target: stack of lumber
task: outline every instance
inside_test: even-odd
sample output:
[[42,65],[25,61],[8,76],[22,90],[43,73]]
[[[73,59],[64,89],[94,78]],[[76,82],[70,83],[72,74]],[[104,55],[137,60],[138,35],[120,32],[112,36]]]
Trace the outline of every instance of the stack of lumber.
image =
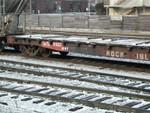
[[142,31],[150,31],[150,15],[140,15],[139,18],[139,30]]
[[139,22],[138,24],[139,19],[138,21],[138,16],[128,15],[124,16],[123,17],[123,29],[126,30],[138,30],[138,26]]

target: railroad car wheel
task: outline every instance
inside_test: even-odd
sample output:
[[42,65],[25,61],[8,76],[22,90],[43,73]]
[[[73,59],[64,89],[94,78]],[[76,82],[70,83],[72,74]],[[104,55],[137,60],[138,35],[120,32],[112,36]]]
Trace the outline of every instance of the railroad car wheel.
[[20,45],[19,48],[21,52],[23,55],[27,55],[27,47],[23,45]]
[[20,52],[20,50],[19,45],[15,45],[14,48],[16,52]]
[[30,56],[34,56],[38,55],[40,48],[37,46],[27,46],[27,54]]
[[59,53],[63,56],[66,56],[69,52],[61,52]]
[[5,48],[3,44],[0,44],[0,52],[3,52]]
[[44,48],[43,48],[41,53],[42,57],[47,58],[51,56],[52,54],[52,50]]

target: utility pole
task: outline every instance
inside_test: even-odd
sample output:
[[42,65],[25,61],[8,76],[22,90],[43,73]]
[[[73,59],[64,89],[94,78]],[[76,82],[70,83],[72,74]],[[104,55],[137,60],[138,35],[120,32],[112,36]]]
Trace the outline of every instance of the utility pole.
[[3,7],[2,5],[3,9],[3,15],[5,15],[5,0],[3,0]]
[[145,14],[145,4],[144,0],[143,1],[143,14]]
[[2,31],[2,0],[0,0],[0,27]]
[[30,36],[32,33],[32,0],[30,0]]
[[89,13],[89,17],[90,15],[91,5],[91,1],[89,0],[88,7]]

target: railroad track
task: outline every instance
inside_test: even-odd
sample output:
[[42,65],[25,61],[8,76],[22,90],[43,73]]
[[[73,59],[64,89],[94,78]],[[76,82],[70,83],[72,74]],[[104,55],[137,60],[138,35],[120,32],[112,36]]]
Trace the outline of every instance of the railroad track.
[[[148,73],[150,72],[149,67],[150,64],[148,63],[141,63],[133,61],[129,62],[115,61],[110,59],[100,58],[101,59],[97,58],[91,58],[88,56],[78,55],[80,56],[76,55],[71,55],[73,54],[66,56],[62,56],[58,54],[55,54],[50,57],[52,58],[43,58],[39,56],[35,56],[34,58],[38,58],[36,59],[42,60],[46,60],[62,62],[69,62],[69,63],[71,62],[75,64],[82,64],[86,65],[95,66],[103,68],[107,68],[123,70],[131,71],[144,72],[148,72]],[[20,53],[16,52],[13,50],[6,50],[6,51],[1,53],[1,55],[7,55],[7,56],[11,55],[24,56]],[[34,57],[29,56],[25,56],[25,57],[29,58],[33,58]]]
[[[149,79],[145,79],[133,77],[128,76],[124,75],[125,76],[117,74],[104,73],[88,71],[71,69],[59,67],[51,66],[40,65],[28,63],[20,62],[5,60],[0,60],[0,65],[1,69],[10,70],[16,70],[19,72],[26,72],[32,74],[48,76],[63,78],[73,80],[77,80],[82,81],[99,84],[102,85],[114,86],[116,87],[125,88],[133,90],[142,91],[149,93],[150,89],[145,89],[149,87],[150,87],[150,83],[149,85],[150,80]],[[126,80],[127,78],[128,80],[128,81]]]
[[[136,112],[148,113],[149,111],[150,110],[146,110],[150,107],[150,105],[148,102],[144,101],[146,104],[141,106],[137,108],[133,108],[133,106],[138,105],[139,105],[142,103],[141,101],[133,100],[126,102],[128,100],[125,100],[121,98],[118,97],[118,98],[111,96],[106,96],[98,94],[88,93],[84,93],[76,91],[76,93],[73,91],[65,89],[65,90],[60,89],[56,90],[55,88],[49,87],[42,87],[38,86],[38,88],[34,87],[29,87],[21,85],[6,84],[4,84],[4,83],[0,85],[0,90],[6,92],[9,92],[17,94],[26,95],[35,97],[39,97],[46,98],[37,101],[34,101],[34,103],[38,104],[44,102],[45,99],[50,99],[54,101],[60,101],[60,100],[68,102],[75,102],[79,104],[83,104],[92,107],[97,107],[105,109],[116,110],[116,109],[121,111]],[[33,98],[29,97],[22,99],[22,101],[28,101],[32,99]],[[7,94],[5,93],[3,94],[1,94],[0,97],[7,96]],[[44,103],[48,105],[54,104],[56,103]],[[111,104],[108,103],[108,99],[110,103],[110,99],[112,104]],[[115,100],[113,99],[111,98],[115,98]],[[17,95],[16,97],[13,98],[17,98]]]
[[[64,88],[72,90],[78,90],[87,92],[91,92],[91,94],[86,97],[83,97],[87,99],[80,99],[63,97],[61,97],[67,93],[61,93],[58,95],[62,94],[59,98],[53,95],[47,95],[39,93],[44,90],[37,90],[40,92],[27,92],[25,91],[16,90],[16,86],[10,86],[14,88],[7,88],[7,84],[9,84],[10,83],[2,84],[1,87],[1,91],[9,92],[14,93],[24,94],[30,93],[34,95],[31,96],[38,96],[46,98],[54,98],[60,100],[64,99],[70,102],[75,102],[84,104],[93,107],[98,107],[108,109],[116,110],[117,109],[114,109],[119,107],[120,110],[127,111],[138,112],[136,111],[145,112],[149,112],[149,102],[148,104],[150,98],[149,93],[150,87],[149,80],[145,79],[140,79],[131,77],[115,75],[111,74],[103,73],[98,73],[87,71],[82,71],[70,69],[61,68],[49,66],[45,66],[32,64],[16,62],[12,61],[2,61],[1,59],[0,67],[4,70],[14,71],[14,70],[21,73],[25,73],[43,76],[48,77],[53,77],[66,79],[73,80],[77,80],[81,82],[87,82],[88,84],[92,84],[105,85],[111,89],[113,87],[125,88],[124,90],[125,92],[121,91],[117,91],[107,90],[101,89],[101,87],[95,88],[87,87],[83,87],[68,85],[60,84],[45,82],[38,81],[34,81],[27,79],[22,79],[26,77],[24,77],[21,79],[17,79],[10,77],[3,77],[1,76],[0,80],[3,81],[21,83],[28,83],[43,86],[47,86],[44,88],[39,88],[42,89],[47,89],[47,87],[54,87]],[[108,100],[112,98],[112,96],[115,97],[119,98],[119,96],[127,97],[130,98],[134,98],[135,100],[122,105],[122,106],[117,105],[108,103],[102,103],[105,99]],[[137,98],[138,99],[148,100],[144,102],[148,103],[138,108],[137,108],[132,107],[138,104],[141,104],[141,102],[137,102]],[[96,94],[95,93],[103,95],[104,94],[110,95],[107,97],[108,96],[101,97],[96,101],[97,100],[93,101],[90,100],[98,97],[94,95]],[[117,84],[121,82],[126,84]],[[98,100],[103,100],[103,101],[99,102]],[[126,93],[127,90],[130,93]],[[69,91],[67,92],[71,92],[73,91]],[[122,102],[125,103],[125,101]],[[125,80],[128,79],[130,80]],[[22,87],[24,86],[19,86]],[[114,103],[116,102],[111,102]]]

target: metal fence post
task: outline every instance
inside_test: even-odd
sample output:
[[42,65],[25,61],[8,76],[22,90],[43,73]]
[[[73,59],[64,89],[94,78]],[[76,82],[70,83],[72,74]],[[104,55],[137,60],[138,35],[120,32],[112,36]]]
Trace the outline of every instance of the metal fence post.
[[32,0],[30,0],[30,36],[32,33]]
[[0,28],[2,31],[2,0],[0,0]]
[[122,15],[122,30],[124,30],[124,15]]
[[88,28],[90,28],[90,15],[88,15]]
[[51,16],[49,16],[49,33],[51,34],[52,33],[52,29],[51,20]]
[[62,16],[62,29],[64,27],[63,20],[63,13]]
[[26,15],[24,11],[23,13],[23,33],[27,32],[26,31]]

